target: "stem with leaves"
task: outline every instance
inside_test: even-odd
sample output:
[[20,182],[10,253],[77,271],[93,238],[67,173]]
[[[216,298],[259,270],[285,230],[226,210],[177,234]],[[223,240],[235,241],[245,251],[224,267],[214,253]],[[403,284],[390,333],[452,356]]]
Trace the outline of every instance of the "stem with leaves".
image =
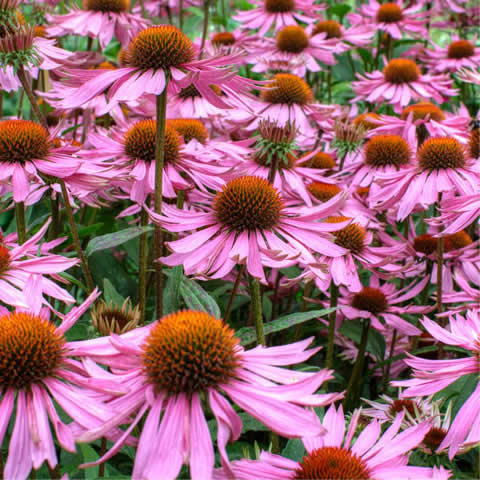
[[[169,78],[167,72],[165,72],[166,81],[164,89],[162,93],[156,97],[156,136],[155,159],[155,182],[154,205],[155,213],[160,215],[162,212],[163,172],[164,166],[164,150],[165,138],[166,116],[167,90]],[[163,268],[161,262],[155,262],[156,294],[156,309],[157,317],[160,318],[163,313]],[[154,233],[154,244],[155,258],[157,259],[163,256],[164,236],[162,228],[156,223]]]

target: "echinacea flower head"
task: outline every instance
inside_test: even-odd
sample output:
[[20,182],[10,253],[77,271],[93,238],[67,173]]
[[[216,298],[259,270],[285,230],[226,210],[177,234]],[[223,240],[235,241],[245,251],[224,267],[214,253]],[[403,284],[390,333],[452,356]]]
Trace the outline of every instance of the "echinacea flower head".
[[146,28],[138,33],[130,42],[127,48],[122,51],[121,68],[110,71],[91,71],[87,81],[79,87],[75,94],[64,99],[64,108],[77,108],[112,86],[107,97],[113,108],[119,101],[133,101],[145,94],[160,95],[169,81],[169,91],[176,94],[181,88],[193,85],[204,96],[216,97],[209,87],[213,83],[220,85],[237,82],[238,77],[228,69],[222,68],[236,62],[241,55],[219,55],[201,60],[195,60],[197,51],[193,43],[181,30],[171,25],[159,25]]
[[52,15],[48,17],[50,25],[47,30],[49,35],[57,37],[71,34],[90,37],[98,40],[102,49],[108,45],[114,36],[118,39],[122,46],[126,47],[131,39],[142,30],[148,26],[150,22],[140,16],[129,13],[130,7],[130,0],[84,0],[82,9],[75,8],[71,11],[65,14],[59,15]]
[[0,441],[4,440],[6,430],[12,428],[7,460],[4,471],[5,478],[22,480],[27,478],[32,468],[37,469],[46,461],[52,469],[57,465],[57,455],[50,424],[54,426],[56,437],[61,447],[70,452],[75,452],[74,431],[57,412],[61,410],[74,420],[81,431],[93,428],[106,421],[112,414],[112,410],[101,404],[101,395],[93,388],[100,388],[102,381],[91,380],[79,361],[74,359],[76,353],[72,344],[66,341],[64,334],[88,308],[98,295],[96,290],[82,305],[73,309],[62,318],[62,323],[57,328],[44,310],[36,314],[26,310],[9,312],[1,306],[0,317]]
[[34,186],[43,183],[40,174],[62,178],[72,175],[80,168],[80,160],[76,159],[70,154],[72,148],[62,146],[58,147],[54,142],[54,138],[43,126],[36,122],[28,120],[13,119],[15,120],[5,120],[0,122],[0,163],[2,167],[0,171],[0,180],[11,182],[13,189],[13,197],[15,202],[24,201]]
[[404,58],[396,58],[387,63],[382,71],[377,71],[363,75],[357,74],[359,81],[353,82],[353,88],[357,96],[354,100],[363,100],[368,102],[377,103],[383,101],[392,105],[397,114],[413,100],[421,100],[427,98],[432,98],[438,103],[444,103],[447,97],[455,95],[457,91],[453,89],[451,80],[448,76],[441,74],[422,73],[419,67],[414,61]]
[[[325,414],[322,423],[328,432],[321,436],[302,439],[307,453],[299,462],[266,452],[262,452],[259,460],[240,460],[232,463],[232,469],[237,480],[249,480],[253,478],[272,478],[286,480],[312,480],[325,479],[338,480],[349,479],[398,480],[406,478],[447,480],[451,473],[443,469],[408,466],[408,453],[419,445],[430,427],[427,422],[413,426],[400,433],[399,432],[404,414],[399,415],[388,429],[382,435],[380,425],[375,419],[369,423],[355,440],[353,440],[360,418],[360,411],[355,412],[346,431],[346,420],[341,406],[336,410],[333,404]],[[228,472],[216,470],[215,480],[227,480]]]
[[424,49],[422,53],[421,58],[426,64],[430,70],[440,73],[447,72],[457,73],[461,68],[472,69],[476,69],[480,61],[480,47],[476,47],[476,36],[471,40],[464,39],[454,36],[452,42],[445,47],[441,47],[434,44],[434,49]]
[[91,321],[93,326],[101,335],[120,334],[130,331],[138,326],[140,319],[140,312],[138,306],[133,307],[131,301],[127,298],[121,306],[117,306],[111,301],[108,303],[102,300],[97,303],[92,310],[91,315]]
[[[395,386],[408,387],[401,396],[410,397],[434,394],[465,375],[472,374],[478,375],[480,348],[480,317],[478,309],[471,309],[466,312],[465,316],[458,314],[449,316],[449,326],[444,328],[436,322],[424,317],[421,322],[428,333],[444,344],[462,348],[469,352],[471,356],[456,359],[440,360],[432,360],[411,356],[405,361],[413,370],[413,378],[409,380],[391,382]],[[449,457],[453,458],[461,447],[474,446],[480,444],[480,416],[480,385],[478,385],[459,410],[451,425],[447,435],[443,435],[442,441],[438,446],[439,450],[449,448]]]
[[[176,479],[183,463],[188,463],[192,480],[204,480],[212,477],[214,464],[214,451],[204,412],[205,404],[209,406],[218,423],[217,443],[222,464],[228,470],[229,462],[225,448],[227,440],[237,440],[241,433],[242,421],[226,397],[241,408],[279,434],[291,437],[318,435],[325,431],[314,412],[301,406],[326,405],[342,397],[342,394],[313,394],[332,372],[324,370],[316,373],[300,372],[279,367],[301,362],[317,352],[318,348],[306,350],[312,338],[290,345],[269,348],[260,346],[248,351],[241,347],[234,331],[220,319],[199,311],[180,311],[166,316],[150,325],[116,337],[96,339],[94,344],[86,345],[84,353],[115,369],[119,383],[131,389],[126,395],[114,400],[116,409],[124,409],[125,415],[117,417],[117,423],[126,423],[130,414],[138,410],[138,414],[126,431],[125,439],[143,416],[147,414],[139,440],[133,473],[134,478],[155,479],[161,470],[164,480]],[[113,425],[109,423],[82,436],[79,440],[84,441],[100,436]],[[100,463],[116,453],[120,443],[96,463]]]
[[[205,199],[211,203],[200,204],[189,210],[182,210],[166,205],[161,216],[151,213],[152,219],[168,230],[178,232],[189,232],[201,229],[180,239],[167,244],[173,253],[169,256],[160,258],[161,262],[170,266],[183,264],[186,274],[215,278],[222,277],[232,271],[236,264],[246,264],[248,273],[265,283],[264,266],[277,266],[302,256],[313,262],[312,251],[335,256],[344,254],[344,249],[337,246],[328,238],[327,233],[344,226],[320,221],[335,211],[344,200],[341,195],[324,204],[311,208],[286,206],[283,195],[264,178],[253,176],[245,176],[233,179],[214,195],[210,195]],[[340,224],[349,223],[341,219]]]
[[374,32],[380,30],[388,34],[394,39],[400,39],[406,34],[417,38],[422,37],[428,33],[425,27],[425,13],[421,11],[424,5],[420,2],[404,8],[403,2],[391,2],[381,3],[375,0],[371,0],[360,7],[356,13],[347,14],[347,18],[352,25],[366,25]]
[[314,4],[308,0],[251,0],[255,7],[253,10],[241,11],[232,18],[241,23],[241,29],[258,29],[258,35],[265,35],[272,26],[275,32],[283,27],[300,23],[313,23],[318,17],[318,12],[326,7],[324,4]]
[[[380,187],[370,198],[371,204],[375,204],[379,207],[397,207],[397,220],[406,218],[417,205],[425,208],[437,202],[442,192],[455,192],[461,195],[471,195],[477,192],[479,181],[478,173],[479,167],[473,159],[467,156],[465,147],[457,140],[451,137],[433,137],[426,140],[417,150],[416,161],[413,165],[398,172],[383,173],[377,177]],[[392,188],[387,191],[387,184]]]

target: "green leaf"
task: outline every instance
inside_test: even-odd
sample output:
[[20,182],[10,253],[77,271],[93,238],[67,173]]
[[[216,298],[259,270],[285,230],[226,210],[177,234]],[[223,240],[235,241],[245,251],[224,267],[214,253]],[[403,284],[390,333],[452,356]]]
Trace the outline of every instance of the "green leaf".
[[301,461],[306,454],[306,450],[303,443],[300,439],[296,438],[297,439],[292,439],[288,440],[287,444],[282,452],[282,456],[290,459],[296,461]]
[[[385,357],[386,344],[383,335],[373,328],[370,327],[366,349],[366,351],[374,355],[378,360],[383,361]],[[350,321],[344,321],[339,330],[341,334],[358,344],[360,343],[362,328],[361,322],[356,320],[352,320]]]
[[[84,460],[83,464],[84,463],[88,463],[96,461],[99,457],[97,453],[90,445],[86,444],[78,444]],[[98,474],[99,466],[87,468],[84,470],[85,474],[85,479],[90,480],[94,480],[98,479]]]
[[184,280],[183,269],[182,265],[180,265],[175,267],[170,270],[170,275],[166,283],[163,298],[163,313],[164,315],[178,311],[180,307],[180,292],[181,286]]
[[215,301],[199,284],[192,280],[185,277],[180,287],[180,293],[187,306],[191,309],[205,311],[209,313],[217,318],[221,318],[221,313],[220,309]]
[[105,302],[108,303],[112,302],[115,306],[121,306],[125,300],[123,296],[119,294],[113,285],[108,278],[104,278],[103,282],[104,288],[103,294]]
[[116,232],[96,237],[89,242],[85,252],[86,256],[90,256],[92,253],[103,250],[115,247],[135,238],[146,232],[153,231],[153,226],[146,226],[144,227],[132,227]]
[[[293,313],[264,324],[265,335],[281,331],[290,327],[328,314],[335,310],[335,308],[328,308],[326,309],[309,311],[307,312],[303,312]],[[255,327],[244,327],[236,331],[236,336],[241,339],[241,345],[247,345],[256,341]]]
[[333,7],[328,8],[328,12],[331,14],[336,15],[342,20],[345,15],[351,11],[351,6],[347,4],[343,3],[344,4],[340,3],[332,6]]

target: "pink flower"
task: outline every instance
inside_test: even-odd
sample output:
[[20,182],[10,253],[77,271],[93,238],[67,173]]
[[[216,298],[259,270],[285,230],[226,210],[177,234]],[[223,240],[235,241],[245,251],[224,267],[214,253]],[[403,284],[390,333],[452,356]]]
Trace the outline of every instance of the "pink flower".
[[5,120],[0,122],[0,181],[11,182],[13,189],[13,198],[15,202],[25,201],[33,189],[45,184],[40,174],[60,178],[64,178],[75,173],[80,167],[80,161],[70,154],[79,149],[75,147],[61,146],[57,148],[55,144],[55,131],[51,134],[41,125],[31,120]]
[[440,218],[443,225],[448,225],[442,232],[442,235],[449,235],[458,232],[471,225],[480,215],[480,195],[479,193],[471,195],[464,195],[457,197],[451,197],[442,201],[441,206],[441,210],[442,214]]
[[241,23],[241,28],[250,30],[254,30],[258,29],[258,35],[265,35],[270,29],[273,26],[275,32],[286,26],[296,25],[300,22],[309,24],[315,21],[318,17],[318,12],[325,9],[325,4],[314,4],[309,0],[252,0],[251,2],[256,8],[245,11],[241,11],[232,18]]
[[439,45],[433,44],[434,49],[424,49],[420,57],[431,71],[440,73],[447,72],[458,72],[461,68],[472,69],[476,69],[480,62],[480,47],[475,46],[477,40],[476,35],[470,40],[461,39],[454,35],[450,44],[445,47],[440,47]]
[[419,12],[424,7],[420,1],[404,9],[402,1],[394,2],[380,3],[375,0],[371,0],[366,4],[361,5],[358,9],[358,13],[351,13],[346,16],[351,25],[367,25],[374,34],[379,30],[390,35],[394,39],[398,40],[402,38],[404,34],[419,38],[423,38],[427,35],[426,24],[426,16],[425,12]]
[[431,98],[440,104],[446,102],[448,97],[457,95],[457,90],[452,87],[452,82],[448,75],[442,74],[422,74],[418,66],[412,60],[399,58],[391,60],[386,65],[382,71],[375,71],[371,73],[356,74],[360,80],[352,83],[353,90],[357,95],[353,101],[361,100],[375,104],[385,102],[393,106],[394,111],[398,113],[413,100],[418,101],[427,98]]
[[[105,380],[90,378],[81,362],[74,358],[78,355],[73,345],[65,340],[64,334],[81,316],[98,296],[95,290],[83,303],[61,318],[61,324],[57,327],[49,320],[47,312],[32,313],[26,310],[11,312],[0,306],[0,387],[0,443],[4,440],[7,429],[12,428],[4,474],[6,479],[22,480],[27,478],[32,468],[37,469],[46,461],[52,469],[57,465],[58,460],[50,423],[54,428],[57,440],[62,449],[75,453],[74,432],[95,428],[112,416],[112,409],[103,405],[98,390],[112,388],[113,384]],[[65,424],[58,414],[60,409],[74,420],[75,424]]]
[[[308,454],[299,462],[266,452],[262,452],[259,460],[242,460],[233,462],[232,469],[237,480],[245,480],[274,478],[279,480],[298,479],[330,479],[341,478],[387,480],[403,480],[407,478],[414,478],[418,480],[435,479],[442,480],[450,478],[450,472],[443,469],[408,466],[408,453],[420,444],[431,425],[425,422],[409,428],[398,434],[403,418],[403,413],[399,414],[391,426],[382,435],[380,424],[375,420],[368,424],[354,441],[353,439],[359,422],[360,414],[358,410],[353,414],[347,432],[344,413],[341,406],[336,410],[334,406],[330,406],[323,419],[322,424],[327,430],[326,435],[304,438],[303,442]],[[214,478],[216,480],[228,480],[228,472],[218,470]]]
[[388,328],[397,330],[404,335],[418,335],[422,332],[409,322],[403,319],[400,315],[405,314],[418,314],[431,312],[434,308],[429,306],[408,305],[404,306],[398,305],[412,299],[422,292],[429,280],[425,278],[415,285],[412,283],[398,291],[393,283],[385,283],[381,284],[378,276],[374,274],[370,277],[369,286],[356,293],[350,292],[341,286],[339,302],[342,315],[349,319],[369,318],[373,327],[380,331],[384,331]]
[[140,16],[129,13],[130,1],[128,0],[107,1],[101,0],[84,0],[82,10],[75,7],[68,13],[60,15],[49,15],[47,18],[50,23],[47,32],[49,36],[63,36],[71,34],[82,36],[87,36],[93,39],[98,39],[102,51],[110,42],[114,36],[117,38],[122,46],[126,47],[133,37],[150,24],[150,22]]
[[[394,386],[408,387],[403,393],[403,397],[411,397],[429,395],[438,392],[465,375],[472,374],[478,374],[478,360],[480,353],[480,318],[478,310],[468,310],[465,317],[458,314],[449,317],[449,328],[443,328],[433,321],[425,317],[421,322],[425,329],[435,338],[444,344],[459,347],[471,352],[472,356],[449,360],[429,360],[412,356],[405,362],[414,369],[414,378],[409,380],[392,382]],[[447,435],[439,446],[439,450],[449,448],[449,458],[453,458],[462,444],[472,446],[480,442],[480,386],[479,384],[462,406],[456,416]]]
[[223,68],[236,62],[240,56],[220,56],[195,61],[196,50],[190,39],[177,28],[171,25],[152,26],[141,31],[130,43],[123,57],[124,67],[104,72],[93,71],[85,77],[89,79],[71,96],[64,98],[63,108],[74,108],[79,107],[100,93],[109,89],[107,98],[112,107],[119,102],[136,100],[145,94],[160,95],[166,87],[166,76],[170,77],[168,87],[170,92],[177,93],[181,88],[193,85],[202,95],[213,103],[223,105],[209,85],[230,86],[234,91],[237,86],[242,86],[249,81],[239,77],[228,68]]
[[[70,268],[78,263],[78,259],[71,259],[55,254],[51,254],[48,250],[58,245],[59,241],[49,243],[47,248],[41,247],[38,242],[44,237],[50,221],[48,221],[38,232],[21,245],[11,242],[6,244],[0,243],[0,300],[6,304],[19,307],[29,307],[33,312],[38,313],[43,305],[49,305],[44,295],[52,297],[67,303],[74,303],[74,298],[65,290],[52,281],[49,276],[56,280],[61,279],[57,274]],[[36,252],[40,250],[40,255]]]
[[322,69],[318,62],[328,65],[334,65],[336,61],[334,54],[337,50],[337,43],[336,39],[327,39],[325,35],[317,35],[310,37],[301,26],[291,25],[282,28],[276,35],[276,39],[266,39],[257,59],[256,64],[251,71],[258,72],[265,72],[269,70],[275,70],[277,65],[279,70],[289,72],[304,78],[306,71],[314,72],[318,72]]
[[471,195],[477,192],[479,185],[479,166],[477,162],[467,156],[464,147],[456,139],[449,137],[437,137],[427,139],[418,150],[416,162],[408,168],[399,171],[379,175],[378,182],[381,186],[375,194],[370,196],[371,204],[378,208],[395,208],[397,212],[396,216],[397,220],[403,220],[418,206],[425,208],[437,202],[443,192]]
[[459,79],[465,82],[480,85],[480,72],[474,70],[470,70],[463,68],[461,68],[458,73],[457,75]]
[[313,262],[312,251],[333,256],[342,255],[344,249],[334,244],[325,233],[337,230],[348,221],[337,224],[319,221],[335,211],[344,199],[341,195],[322,205],[310,208],[300,208],[286,206],[280,193],[265,179],[247,176],[237,178],[227,183],[223,189],[215,195],[205,195],[206,203],[192,206],[189,210],[181,210],[164,204],[162,217],[151,213],[152,219],[170,232],[193,232],[176,241],[167,242],[168,247],[173,251],[172,255],[160,259],[163,264],[170,266],[183,264],[186,274],[215,278],[222,278],[233,270],[236,264],[246,264],[248,273],[265,283],[264,266],[284,266],[283,262],[296,259],[300,256]]
[[247,352],[241,347],[232,330],[220,320],[204,312],[182,311],[168,315],[148,326],[134,330],[121,336],[93,340],[80,349],[83,353],[113,368],[121,385],[130,389],[129,393],[111,402],[115,409],[124,411],[110,422],[81,436],[79,441],[90,441],[103,435],[116,425],[127,422],[132,413],[137,412],[135,419],[125,431],[123,439],[119,439],[108,453],[96,462],[84,466],[96,465],[112,457],[142,418],[147,414],[139,440],[132,478],[156,479],[160,471],[164,480],[176,479],[183,463],[188,463],[192,480],[207,480],[212,477],[214,462],[214,449],[203,410],[203,402],[208,403],[218,425],[217,443],[222,464],[228,471],[229,462],[225,448],[227,442],[237,440],[242,430],[242,421],[225,396],[229,397],[235,404],[279,434],[289,437],[318,435],[325,432],[314,412],[300,407],[326,405],[340,398],[343,394],[313,394],[323,382],[331,377],[331,371],[323,370],[316,373],[301,372],[278,367],[305,361],[319,349],[306,350],[312,338],[290,345],[267,348],[261,345]]

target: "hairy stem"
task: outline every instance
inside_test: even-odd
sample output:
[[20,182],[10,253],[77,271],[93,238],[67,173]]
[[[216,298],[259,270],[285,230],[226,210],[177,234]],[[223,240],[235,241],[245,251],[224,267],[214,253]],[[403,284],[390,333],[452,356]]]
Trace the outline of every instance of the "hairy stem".
[[[328,336],[326,364],[326,368],[330,370],[333,366],[334,356],[334,340],[336,320],[336,309],[330,313],[329,317]],[[338,287],[332,279],[330,286],[330,308],[336,308],[338,304]]]
[[25,207],[24,202],[15,202],[15,216],[17,227],[18,242],[21,246],[26,240],[26,226],[25,211]]
[[[147,271],[147,254],[148,232],[143,232],[140,237],[139,252],[139,271],[138,294],[138,300],[140,312],[140,319],[139,324],[143,325],[145,321],[146,305],[146,293]],[[141,226],[143,227],[148,225],[148,214],[145,209],[142,209],[141,214]]]
[[253,312],[253,317],[257,338],[257,344],[261,345],[265,345],[265,338],[263,322],[262,315],[262,307],[261,300],[260,287],[258,282],[253,276],[249,275],[249,284],[251,300],[251,309]]
[[362,319],[362,332],[358,352],[349,382],[347,388],[347,392],[344,401],[344,407],[345,411],[351,411],[357,404],[360,396],[362,375],[364,367],[366,348],[370,324],[370,319]]
[[[155,160],[155,180],[154,209],[157,214],[161,214],[162,210],[163,177],[164,161],[164,150],[165,136],[166,116],[167,90],[169,78],[166,74],[166,83],[163,92],[156,97],[156,137]],[[163,312],[163,268],[160,262],[155,262],[156,294],[156,309],[157,317],[160,318]],[[164,236],[162,228],[159,225],[155,225],[154,236],[154,246],[155,258],[159,258],[163,256]]]

